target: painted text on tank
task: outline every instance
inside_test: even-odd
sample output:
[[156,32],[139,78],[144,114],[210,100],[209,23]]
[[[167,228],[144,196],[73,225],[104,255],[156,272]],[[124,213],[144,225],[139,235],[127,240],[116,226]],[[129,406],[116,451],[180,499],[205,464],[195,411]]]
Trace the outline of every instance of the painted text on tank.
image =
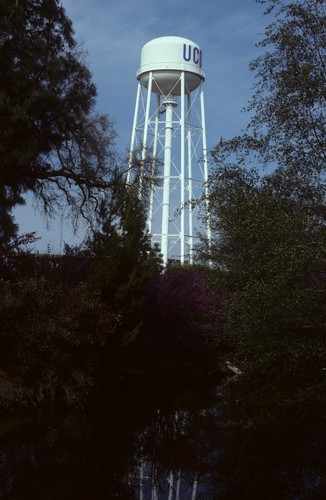
[[191,61],[192,60],[194,64],[199,66],[200,68],[202,65],[202,51],[197,47],[193,47],[190,45],[184,44],[183,47],[183,59],[187,62]]

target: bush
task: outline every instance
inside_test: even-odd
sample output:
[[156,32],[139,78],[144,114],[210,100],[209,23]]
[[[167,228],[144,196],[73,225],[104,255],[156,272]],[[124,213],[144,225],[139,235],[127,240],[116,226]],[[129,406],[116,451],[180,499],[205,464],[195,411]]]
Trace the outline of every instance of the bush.
[[2,318],[0,329],[1,360],[8,376],[15,380],[17,394],[16,403],[26,406],[30,405],[51,404],[60,399],[69,405],[82,405],[93,385],[101,349],[106,340],[114,331],[119,319],[109,315],[100,298],[98,292],[91,290],[86,283],[82,282],[70,287],[41,278],[25,278],[17,283],[0,281],[1,310]]
[[145,329],[153,335],[153,326],[155,330],[154,336],[160,347],[173,348],[178,344],[184,347],[194,342],[199,348],[198,339],[204,344],[216,334],[216,306],[214,298],[204,274],[203,270],[192,267],[173,265],[152,280],[147,290],[148,298],[148,316]]

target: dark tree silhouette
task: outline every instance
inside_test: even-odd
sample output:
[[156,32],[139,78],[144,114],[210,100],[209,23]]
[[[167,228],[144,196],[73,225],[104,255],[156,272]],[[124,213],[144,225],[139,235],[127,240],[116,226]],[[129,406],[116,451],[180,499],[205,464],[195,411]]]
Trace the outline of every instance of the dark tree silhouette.
[[13,207],[24,202],[24,196],[29,190],[37,197],[46,213],[50,214],[66,205],[70,206],[72,216],[87,215],[96,205],[101,193],[111,186],[116,172],[114,146],[115,131],[113,125],[106,116],[96,114],[95,107],[96,90],[84,60],[84,54],[76,45],[71,24],[58,0],[2,0],[0,7],[0,183],[2,187],[0,195],[0,208],[3,215],[0,219],[7,229],[1,229],[1,234],[9,236],[15,229],[10,211]]

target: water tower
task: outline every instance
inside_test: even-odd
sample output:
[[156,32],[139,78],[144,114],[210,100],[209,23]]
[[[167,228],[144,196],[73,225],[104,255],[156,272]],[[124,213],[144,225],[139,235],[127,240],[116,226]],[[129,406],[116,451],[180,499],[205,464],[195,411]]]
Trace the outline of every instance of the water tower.
[[[152,237],[152,243],[157,243],[163,255],[163,261],[166,266],[168,259],[175,259],[181,262],[192,262],[197,233],[204,228],[199,227],[199,206],[196,202],[203,193],[208,175],[205,118],[203,85],[205,77],[202,67],[202,52],[198,45],[190,40],[175,36],[165,36],[152,40],[143,46],[141,53],[141,63],[137,75],[138,85],[130,149],[130,159],[127,182],[129,182],[134,172],[133,159],[138,155],[140,174],[138,169],[139,192],[142,197],[142,177],[145,173],[145,164],[148,172],[148,158],[153,158],[150,162],[150,177],[154,178],[148,199],[148,229]],[[205,228],[208,239],[211,239],[208,221]]]

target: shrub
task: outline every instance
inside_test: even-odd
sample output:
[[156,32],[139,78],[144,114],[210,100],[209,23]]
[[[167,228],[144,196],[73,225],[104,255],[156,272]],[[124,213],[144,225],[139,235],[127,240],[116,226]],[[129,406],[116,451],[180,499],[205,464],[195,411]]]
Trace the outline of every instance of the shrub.
[[184,345],[190,342],[198,342],[199,337],[204,342],[215,335],[217,327],[216,303],[203,271],[192,267],[173,265],[164,272],[154,278],[148,288],[148,306],[149,316],[147,320],[147,330],[155,328],[160,345],[174,346],[179,343]]
[[0,326],[1,357],[8,375],[15,378],[21,404],[29,404],[54,403],[59,397],[66,403],[74,406],[83,404],[93,384],[101,349],[107,338],[114,331],[119,319],[108,314],[100,298],[99,293],[93,290],[84,282],[68,287],[42,278],[25,278],[21,281],[16,283],[1,281],[0,288],[2,320]]

